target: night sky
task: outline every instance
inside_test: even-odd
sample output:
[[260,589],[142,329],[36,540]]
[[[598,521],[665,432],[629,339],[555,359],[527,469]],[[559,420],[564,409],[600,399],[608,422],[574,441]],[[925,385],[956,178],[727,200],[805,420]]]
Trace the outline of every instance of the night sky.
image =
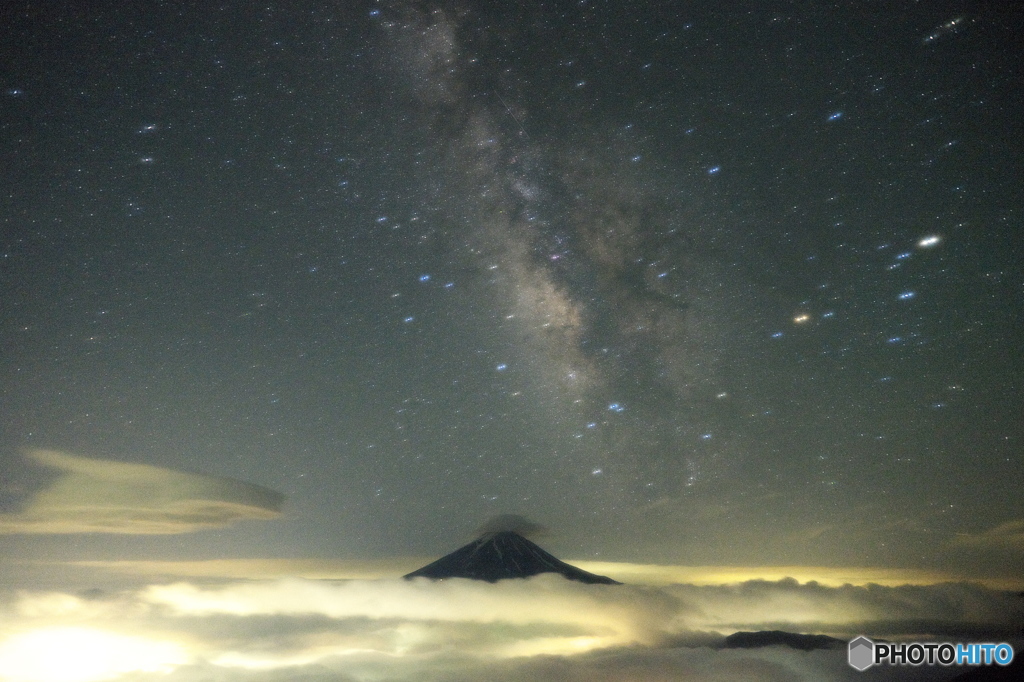
[[244,481],[285,495],[280,517],[182,534],[7,532],[0,551],[14,558],[118,559],[307,558],[358,560],[439,556],[466,541],[492,514],[520,513],[550,529],[544,546],[564,558],[655,564],[914,568],[978,579],[1015,576],[1024,549],[1022,180],[1021,15],[998,3],[740,3],[593,3],[528,3],[5,3],[2,9],[0,305],[0,511],[15,520],[56,475],[27,454],[39,449]]
[[[228,2],[3,3],[0,10],[0,678],[7,682],[361,680],[841,680],[855,674],[844,651],[729,650],[726,635],[760,630],[927,641],[1012,641],[1021,650],[1024,481],[1024,182],[1024,16],[1011,3],[623,2]],[[548,530],[531,537],[558,557],[626,585],[580,585],[552,575],[491,583],[396,578],[468,542],[487,519],[512,513]],[[950,679],[958,669],[873,670],[855,679]]]

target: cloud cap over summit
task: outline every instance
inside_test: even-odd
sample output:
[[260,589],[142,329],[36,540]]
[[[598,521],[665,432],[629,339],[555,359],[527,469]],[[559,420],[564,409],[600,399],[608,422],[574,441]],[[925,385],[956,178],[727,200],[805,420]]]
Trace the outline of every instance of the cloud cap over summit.
[[525,538],[537,538],[548,534],[548,529],[544,526],[518,514],[500,514],[490,518],[479,527],[475,533],[479,536],[484,536],[506,531],[515,533]]

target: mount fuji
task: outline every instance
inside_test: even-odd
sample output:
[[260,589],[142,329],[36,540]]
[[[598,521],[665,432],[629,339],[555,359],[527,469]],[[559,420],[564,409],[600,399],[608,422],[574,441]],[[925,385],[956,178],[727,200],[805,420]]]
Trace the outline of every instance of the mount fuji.
[[453,578],[466,578],[491,582],[513,578],[524,578],[544,573],[557,573],[568,579],[591,584],[622,584],[610,578],[590,573],[560,560],[515,531],[505,530],[489,533],[425,566],[404,576],[407,579],[422,577],[438,580]]

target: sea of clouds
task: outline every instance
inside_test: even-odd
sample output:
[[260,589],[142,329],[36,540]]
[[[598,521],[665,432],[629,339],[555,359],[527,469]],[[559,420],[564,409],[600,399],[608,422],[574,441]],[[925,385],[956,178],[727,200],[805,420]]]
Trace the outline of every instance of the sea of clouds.
[[965,583],[887,587],[875,585],[831,587],[792,580],[752,581],[729,585],[586,585],[549,574],[527,579],[489,583],[459,579],[445,581],[272,579],[159,582],[121,591],[10,591],[0,603],[0,679],[11,682],[91,682],[95,680],[251,681],[278,680],[503,680],[541,682],[560,680],[761,680],[774,682],[805,680],[949,679],[964,670],[957,668],[874,668],[859,674],[847,665],[845,649],[799,651],[786,648],[724,649],[724,636],[737,631],[779,630],[829,634],[845,640],[859,634],[888,639],[950,641],[1014,641],[1024,620],[1022,595]]

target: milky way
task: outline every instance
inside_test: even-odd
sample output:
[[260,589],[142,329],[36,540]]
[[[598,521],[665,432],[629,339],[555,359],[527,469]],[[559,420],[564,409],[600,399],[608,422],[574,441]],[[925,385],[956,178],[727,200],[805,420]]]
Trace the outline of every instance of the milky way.
[[[5,69],[0,86],[0,593],[0,677],[90,681],[168,672],[174,679],[750,679],[859,679],[842,650],[724,649],[737,630],[782,630],[840,637],[1018,640],[1024,537],[1022,191],[1020,13],[930,1],[892,8],[845,3],[482,2],[403,0],[292,3],[223,1],[199,8],[180,3],[5,4],[0,27]],[[497,524],[544,533],[544,550],[623,586],[566,585],[556,576],[493,584],[400,580]],[[956,673],[921,666],[875,672],[924,680]]]
[[[81,541],[91,557],[253,555],[377,558],[456,547],[493,514],[521,514],[552,529],[552,552],[621,560],[700,564],[865,565],[1001,575],[1019,564],[1021,455],[1019,216],[1019,94],[1012,21],[932,6],[871,18],[840,8],[550,5],[384,2],[296,10],[230,4],[203,18],[158,7],[132,14],[100,7],[88,23],[69,13],[11,15],[12,75],[2,90],[4,181],[3,279],[0,510],[20,514],[52,476],[18,453],[42,450],[237,480],[281,492],[287,500],[276,520],[190,534],[177,545],[101,535]],[[26,556],[61,552],[58,541],[25,535],[4,538]]]
[[[518,340],[513,366],[519,368],[522,391],[544,405],[543,428],[560,427],[570,437],[560,458],[570,476],[585,471],[617,478],[612,494],[632,502],[680,492],[724,471],[727,441],[695,451],[702,435],[717,430],[709,405],[725,392],[720,366],[736,324],[740,295],[709,246],[707,232],[694,212],[687,212],[687,180],[654,163],[639,163],[649,152],[652,141],[631,131],[632,125],[582,122],[568,130],[536,123],[527,91],[503,92],[512,70],[475,56],[472,31],[444,10],[382,21],[399,71],[420,108],[413,124],[425,124],[435,142],[424,165],[437,210],[446,217],[449,247],[466,255],[478,278],[490,285],[501,332]],[[601,439],[600,449],[581,444],[584,440]],[[487,39],[513,41],[499,32]]]

